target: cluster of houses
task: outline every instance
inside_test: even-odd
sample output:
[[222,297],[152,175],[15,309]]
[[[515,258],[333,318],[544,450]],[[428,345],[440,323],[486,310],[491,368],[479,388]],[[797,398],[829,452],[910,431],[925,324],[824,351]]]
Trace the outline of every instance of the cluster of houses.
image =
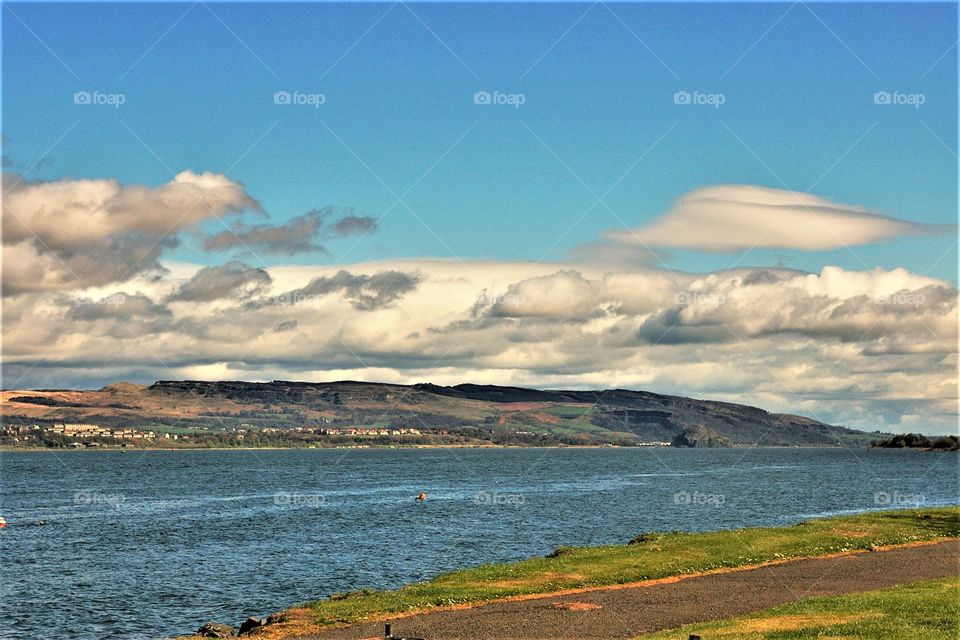
[[154,442],[159,438],[167,440],[180,440],[180,435],[167,433],[158,434],[152,431],[145,431],[129,428],[118,428],[114,429],[91,423],[58,423],[51,425],[29,424],[8,424],[0,427],[0,436],[6,443],[19,444],[41,444],[46,436],[54,435],[73,440],[66,445],[74,448],[102,446],[98,439],[104,438],[125,441],[123,446],[127,446],[127,441],[145,443]]
[[414,428],[375,428],[350,427],[346,428],[324,428],[317,431],[322,435],[336,435],[359,436],[376,436],[381,435],[388,436],[403,435],[408,434],[417,435],[421,434],[421,430]]
[[[82,423],[60,423],[46,429],[48,432],[69,437],[82,438],[104,437],[128,440],[152,440],[157,437],[154,431],[141,431],[129,428],[111,429],[94,424]],[[169,434],[163,434],[169,439]]]
[[34,438],[38,438],[41,434],[43,429],[38,425],[4,425],[2,432],[3,436],[10,439],[13,443],[28,442]]
[[[88,440],[96,438],[108,438],[133,441],[154,442],[159,438],[172,441],[181,439],[181,435],[168,433],[157,434],[153,431],[145,431],[129,428],[110,428],[90,423],[59,423],[51,426],[31,425],[4,425],[2,435],[11,437],[16,443],[24,436],[36,437],[43,433],[54,434],[78,440]],[[231,428],[227,431],[233,432],[238,439],[244,439],[244,434],[255,431],[263,433],[276,433],[284,431],[325,436],[385,436],[418,435],[422,434],[421,429],[404,427],[347,427],[339,428],[319,426],[315,427],[297,427],[289,430],[272,427],[267,427],[259,429]],[[96,446],[95,444],[75,442],[70,446]],[[245,424],[240,427],[253,427]]]
[[[347,427],[343,428],[323,427],[297,427],[290,430],[297,433],[314,434],[328,436],[337,436],[341,435],[350,436],[376,436],[380,435],[391,436],[410,434],[411,435],[419,435],[422,433],[420,429],[414,428],[387,428]],[[282,430],[275,428],[263,428],[261,432],[277,432]]]

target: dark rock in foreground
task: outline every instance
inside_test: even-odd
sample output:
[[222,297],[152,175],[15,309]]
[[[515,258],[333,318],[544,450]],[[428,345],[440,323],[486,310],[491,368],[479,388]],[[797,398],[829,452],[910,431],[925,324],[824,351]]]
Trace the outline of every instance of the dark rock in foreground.
[[242,636],[247,634],[251,631],[266,625],[268,621],[253,617],[248,617],[240,626],[237,635]]
[[213,638],[231,638],[236,636],[236,628],[231,625],[212,622],[207,622],[197,630],[197,635],[202,637]]

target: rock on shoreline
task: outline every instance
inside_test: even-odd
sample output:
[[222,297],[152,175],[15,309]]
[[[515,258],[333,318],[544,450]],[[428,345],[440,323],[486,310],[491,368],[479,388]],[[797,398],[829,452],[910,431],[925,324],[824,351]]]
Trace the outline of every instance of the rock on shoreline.
[[265,618],[249,617],[240,624],[239,628],[229,624],[212,622],[208,622],[203,625],[197,630],[196,635],[201,637],[210,638],[230,638],[250,635],[250,631],[269,625],[278,623],[284,621],[284,615],[281,613],[274,613]]

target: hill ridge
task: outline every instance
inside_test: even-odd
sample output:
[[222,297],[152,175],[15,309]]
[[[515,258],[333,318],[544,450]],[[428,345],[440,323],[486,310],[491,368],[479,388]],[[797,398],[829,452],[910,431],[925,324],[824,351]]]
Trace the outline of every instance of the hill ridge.
[[295,429],[307,427],[405,429],[506,443],[633,444],[672,442],[689,446],[835,446],[868,444],[876,435],[827,424],[808,417],[786,413],[773,413],[755,406],[630,389],[541,389],[502,385],[465,383],[447,386],[427,382],[403,384],[345,380],[329,382],[284,381],[254,382],[239,380],[159,380],[148,386],[114,382],[97,391],[3,391],[2,405],[7,421],[64,422],[87,422],[162,430],[166,427],[203,428],[229,430]]

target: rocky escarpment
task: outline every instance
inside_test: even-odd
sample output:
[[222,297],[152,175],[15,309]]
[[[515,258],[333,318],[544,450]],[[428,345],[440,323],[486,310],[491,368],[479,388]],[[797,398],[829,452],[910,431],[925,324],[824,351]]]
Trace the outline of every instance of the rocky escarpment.
[[287,381],[262,382],[185,380],[157,382],[147,387],[123,383],[95,391],[3,391],[3,412],[9,424],[91,423],[118,428],[202,430],[206,433],[272,433],[297,430],[340,429],[415,430],[420,444],[468,443],[522,444],[614,444],[673,443],[679,446],[868,446],[879,434],[867,434],[796,415],[772,413],[753,406],[626,389],[588,390],[546,390],[504,386],[464,384],[449,387],[430,384],[402,385],[349,381],[322,383]]

